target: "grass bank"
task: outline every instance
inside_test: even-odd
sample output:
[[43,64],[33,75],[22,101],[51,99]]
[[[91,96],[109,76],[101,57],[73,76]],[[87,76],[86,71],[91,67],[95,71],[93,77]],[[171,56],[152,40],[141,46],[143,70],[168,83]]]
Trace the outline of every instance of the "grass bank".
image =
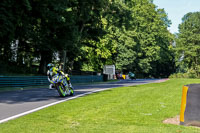
[[185,133],[195,133],[200,132],[200,129],[192,127],[179,126],[179,125],[164,124],[161,122],[167,118],[173,117],[179,114],[180,110],[182,90],[182,86],[186,84],[193,83],[200,83],[200,79],[172,79],[162,83],[157,83],[127,87],[116,88],[102,92],[97,93],[93,94],[73,100],[62,103],[16,119],[5,123],[0,124],[0,133],[47,133],[54,132],[65,133],[69,132],[92,133],[112,132],[119,133],[174,133],[178,132]]

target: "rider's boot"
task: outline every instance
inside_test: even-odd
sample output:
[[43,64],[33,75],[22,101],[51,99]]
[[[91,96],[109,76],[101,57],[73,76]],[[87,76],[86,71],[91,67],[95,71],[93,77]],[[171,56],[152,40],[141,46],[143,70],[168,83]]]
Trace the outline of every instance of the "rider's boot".
[[74,88],[73,87],[69,80],[67,82],[70,88]]
[[55,89],[55,86],[52,84],[50,84],[49,87],[50,90]]

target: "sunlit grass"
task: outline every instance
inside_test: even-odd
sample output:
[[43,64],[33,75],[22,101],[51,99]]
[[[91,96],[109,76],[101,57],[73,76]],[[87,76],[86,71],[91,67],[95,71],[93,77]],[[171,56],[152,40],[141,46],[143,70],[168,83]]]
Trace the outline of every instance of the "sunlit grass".
[[102,92],[97,93],[93,94],[73,100],[62,103],[39,111],[11,121],[1,124],[0,125],[0,133],[47,133],[51,132],[60,133],[72,132],[89,133],[102,133],[106,132],[129,133],[174,133],[178,132],[185,133],[193,133],[200,132],[200,129],[192,127],[178,126],[180,125],[163,124],[162,121],[169,117],[173,117],[179,114],[180,110],[182,90],[182,86],[186,84],[193,83],[200,83],[200,79],[172,79],[168,81],[163,83],[157,83],[127,87],[116,88]]

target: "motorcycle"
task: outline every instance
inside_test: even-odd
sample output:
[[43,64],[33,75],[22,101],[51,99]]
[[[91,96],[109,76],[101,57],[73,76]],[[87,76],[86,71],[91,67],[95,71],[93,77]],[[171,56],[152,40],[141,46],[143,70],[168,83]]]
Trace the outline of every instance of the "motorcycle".
[[65,76],[66,75],[55,74],[57,75],[55,75],[51,78],[53,79],[49,81],[52,83],[53,83],[53,85],[56,89],[61,97],[70,96],[74,95],[74,90],[72,86],[71,88],[67,82],[67,80]]
[[136,80],[135,74],[131,72],[129,72],[128,75],[131,80],[135,79]]

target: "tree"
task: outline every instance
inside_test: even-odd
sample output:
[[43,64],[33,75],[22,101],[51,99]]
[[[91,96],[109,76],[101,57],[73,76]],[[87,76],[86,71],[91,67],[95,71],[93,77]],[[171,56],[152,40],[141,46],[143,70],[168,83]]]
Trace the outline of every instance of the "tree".
[[[77,0],[62,0],[58,1],[54,0],[20,0],[20,3],[13,0],[8,0],[0,3],[0,8],[1,16],[0,21],[3,23],[0,27],[1,31],[0,36],[0,54],[1,58],[4,62],[13,63],[18,66],[31,70],[32,65],[39,65],[39,73],[44,74],[46,73],[46,66],[48,62],[64,63],[66,70],[74,69],[78,70],[82,69],[87,70],[87,65],[89,70],[102,71],[103,65],[115,64],[118,69],[126,71],[133,71],[144,76],[157,76],[169,75],[172,71],[173,67],[166,67],[168,66],[173,65],[173,51],[171,50],[172,36],[167,29],[170,23],[164,10],[162,9],[157,9],[151,0],[89,0],[85,1]],[[12,47],[15,43],[16,47]],[[162,69],[158,68],[162,65]],[[59,57],[59,61],[56,59]]]
[[[172,43],[173,37],[167,29],[171,22],[169,21],[165,12],[163,9],[156,9],[156,7],[151,1],[145,0],[135,0],[129,1],[113,0],[108,4],[107,9],[102,16],[102,20],[104,25],[104,29],[107,34],[100,39],[100,45],[94,45],[98,43],[94,42],[93,41],[94,47],[87,48],[83,49],[87,52],[88,65],[89,64],[95,68],[101,69],[103,65],[108,64],[115,64],[118,69],[126,71],[133,71],[144,76],[151,75],[155,77],[168,76],[174,69],[174,63],[173,59],[174,57],[172,49]],[[163,69],[159,69],[161,65]]]
[[[0,50],[0,55],[2,60],[8,62],[6,61],[11,61],[12,55],[11,44],[13,44],[14,43],[16,38],[19,38],[16,36],[22,36],[21,32],[26,32],[28,28],[27,18],[27,11],[28,13],[31,9],[30,4],[28,0],[21,0],[17,2],[13,0],[3,0],[0,4],[0,24],[1,22],[0,29],[0,45],[1,43]],[[25,35],[27,34],[23,34],[23,37],[27,36]],[[22,29],[23,26],[23,31],[21,31]]]
[[185,70],[190,71],[194,71],[196,75],[196,76],[200,77],[200,37],[200,12],[195,12],[191,13],[192,12],[188,13],[182,18],[182,22],[179,26],[179,32],[176,45],[177,61],[177,66],[178,64],[180,68],[182,64],[183,65],[188,69]]
[[[144,76],[153,75],[151,76],[157,77],[165,75],[169,75],[173,70],[173,50],[169,50],[173,47],[171,45],[173,38],[172,34],[166,29],[170,24],[166,14],[163,9],[156,9],[156,6],[150,1],[146,0],[142,0],[134,1],[122,1],[120,4],[126,11],[122,18],[125,17],[119,22],[122,22],[120,27],[116,35],[116,39],[118,43],[117,48],[117,53],[116,64],[118,69],[123,69],[126,71],[133,71]],[[171,64],[172,68],[169,68],[166,64]],[[162,66],[162,69],[158,69],[161,64]],[[163,69],[165,72],[162,72]],[[164,63],[165,65],[162,65]]]

